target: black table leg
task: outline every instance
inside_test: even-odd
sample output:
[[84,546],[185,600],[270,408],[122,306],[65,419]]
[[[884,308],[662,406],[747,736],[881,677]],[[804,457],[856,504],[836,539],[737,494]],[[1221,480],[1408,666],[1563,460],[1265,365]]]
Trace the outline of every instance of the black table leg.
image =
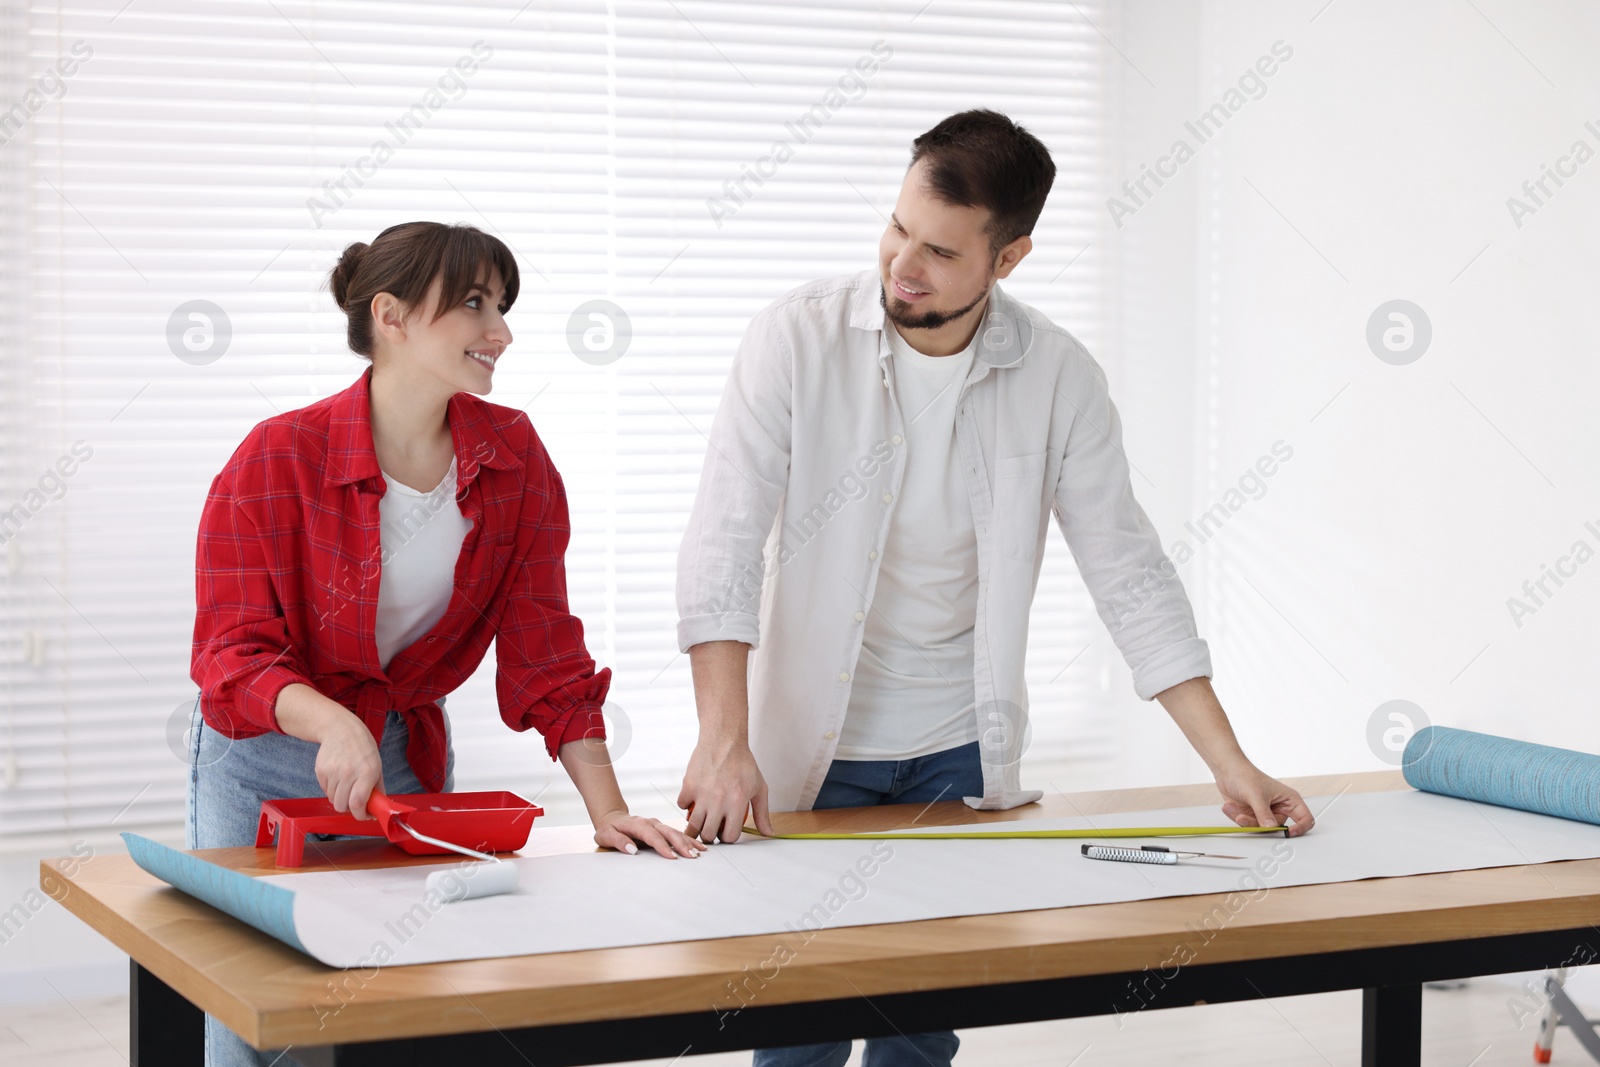
[[1370,987],[1363,990],[1362,1051],[1362,1067],[1421,1067],[1421,1034],[1422,984],[1406,985]]
[[130,960],[130,1047],[132,1067],[204,1067],[204,1013],[138,963]]

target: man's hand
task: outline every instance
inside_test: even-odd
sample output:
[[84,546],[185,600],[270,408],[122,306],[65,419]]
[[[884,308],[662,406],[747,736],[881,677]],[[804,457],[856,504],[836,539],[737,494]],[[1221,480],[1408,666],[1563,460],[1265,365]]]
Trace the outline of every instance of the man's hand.
[[1240,826],[1283,826],[1286,819],[1292,822],[1287,831],[1290,838],[1302,835],[1314,826],[1314,818],[1304,800],[1297,791],[1270,777],[1245,760],[1216,776],[1216,784],[1225,801],[1221,811]]
[[767,786],[748,745],[748,695],[746,682],[750,645],[735,641],[712,641],[693,645],[689,651],[700,724],[699,740],[692,754],[677,801],[678,808],[688,809],[687,832],[709,845],[719,839],[730,844],[739,839],[747,812],[753,809],[756,829],[765,836],[774,834],[768,812]]
[[1293,822],[1287,833],[1293,838],[1311,830],[1314,819],[1299,793],[1260,771],[1245,757],[1207,676],[1196,676],[1155,694],[1213,773],[1217,787],[1224,798],[1223,813],[1240,826],[1283,826],[1286,819]]
[[742,740],[723,741],[703,737],[694,750],[677,801],[678,806],[688,810],[687,833],[708,844],[718,840],[731,844],[739,839],[747,811],[753,811],[756,829],[763,835],[775,835],[768,811],[767,786],[747,743]]

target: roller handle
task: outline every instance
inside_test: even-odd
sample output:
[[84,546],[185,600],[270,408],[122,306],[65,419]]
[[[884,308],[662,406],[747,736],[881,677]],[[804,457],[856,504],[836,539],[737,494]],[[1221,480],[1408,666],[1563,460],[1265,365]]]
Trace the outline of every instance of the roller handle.
[[386,795],[380,785],[370,794],[366,806],[369,814],[378,819],[386,836],[390,835],[390,824],[395,816],[411,812],[416,810],[414,806],[406,804]]

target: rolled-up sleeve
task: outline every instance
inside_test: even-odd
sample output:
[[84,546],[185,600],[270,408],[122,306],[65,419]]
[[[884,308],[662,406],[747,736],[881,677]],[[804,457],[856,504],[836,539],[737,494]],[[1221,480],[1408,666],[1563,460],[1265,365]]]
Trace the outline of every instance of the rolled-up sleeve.
[[680,652],[705,641],[733,640],[759,647],[759,615],[763,576],[763,553],[788,479],[791,437],[793,362],[783,336],[779,309],[772,306],[753,319],[740,343],[714,420],[696,498],[679,552],[677,580],[678,632]]
[[564,559],[571,532],[564,483],[537,439],[526,457],[527,484],[522,523],[519,527],[515,570],[496,628],[496,692],[502,718],[513,730],[537,729],[544,738],[548,754],[555,759],[561,746],[573,740],[606,738],[601,711],[611,680],[610,668],[598,670],[586,649],[582,622],[569,611]]
[[1135,691],[1144,700],[1190,678],[1212,676],[1208,644],[1198,637],[1193,612],[1175,567],[1162,548],[1156,530],[1133,495],[1119,418],[1102,370],[1090,360],[1088,374],[1077,377],[1070,398],[1074,411],[1054,500],[1054,514],[1103,621],[1132,673]]
[[268,732],[281,732],[274,713],[279,692],[291,683],[312,684],[303,658],[289,636],[288,624],[276,593],[259,536],[225,473],[214,479],[201,515],[196,556],[196,611],[191,660],[191,679],[200,687],[202,703],[214,728],[230,737],[256,736]]

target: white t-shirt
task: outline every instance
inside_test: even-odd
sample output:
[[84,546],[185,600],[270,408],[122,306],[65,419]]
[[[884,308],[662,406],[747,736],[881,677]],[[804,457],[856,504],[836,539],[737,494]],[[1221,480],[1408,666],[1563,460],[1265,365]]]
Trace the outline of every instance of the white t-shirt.
[[963,352],[941,358],[917,353],[886,320],[885,327],[891,351],[895,395],[905,427],[906,468],[887,536],[835,758],[857,760],[910,759],[977,741],[974,717],[974,631],[979,584],[976,532],[961,471],[954,427],[958,402],[976,352],[977,335]]
[[382,472],[388,487],[380,501],[381,570],[375,635],[380,664],[385,670],[394,655],[427,634],[445,613],[453,593],[456,564],[472,522],[464,517],[455,499],[457,480],[456,463],[454,459],[442,483],[427,493],[399,483],[392,475]]

